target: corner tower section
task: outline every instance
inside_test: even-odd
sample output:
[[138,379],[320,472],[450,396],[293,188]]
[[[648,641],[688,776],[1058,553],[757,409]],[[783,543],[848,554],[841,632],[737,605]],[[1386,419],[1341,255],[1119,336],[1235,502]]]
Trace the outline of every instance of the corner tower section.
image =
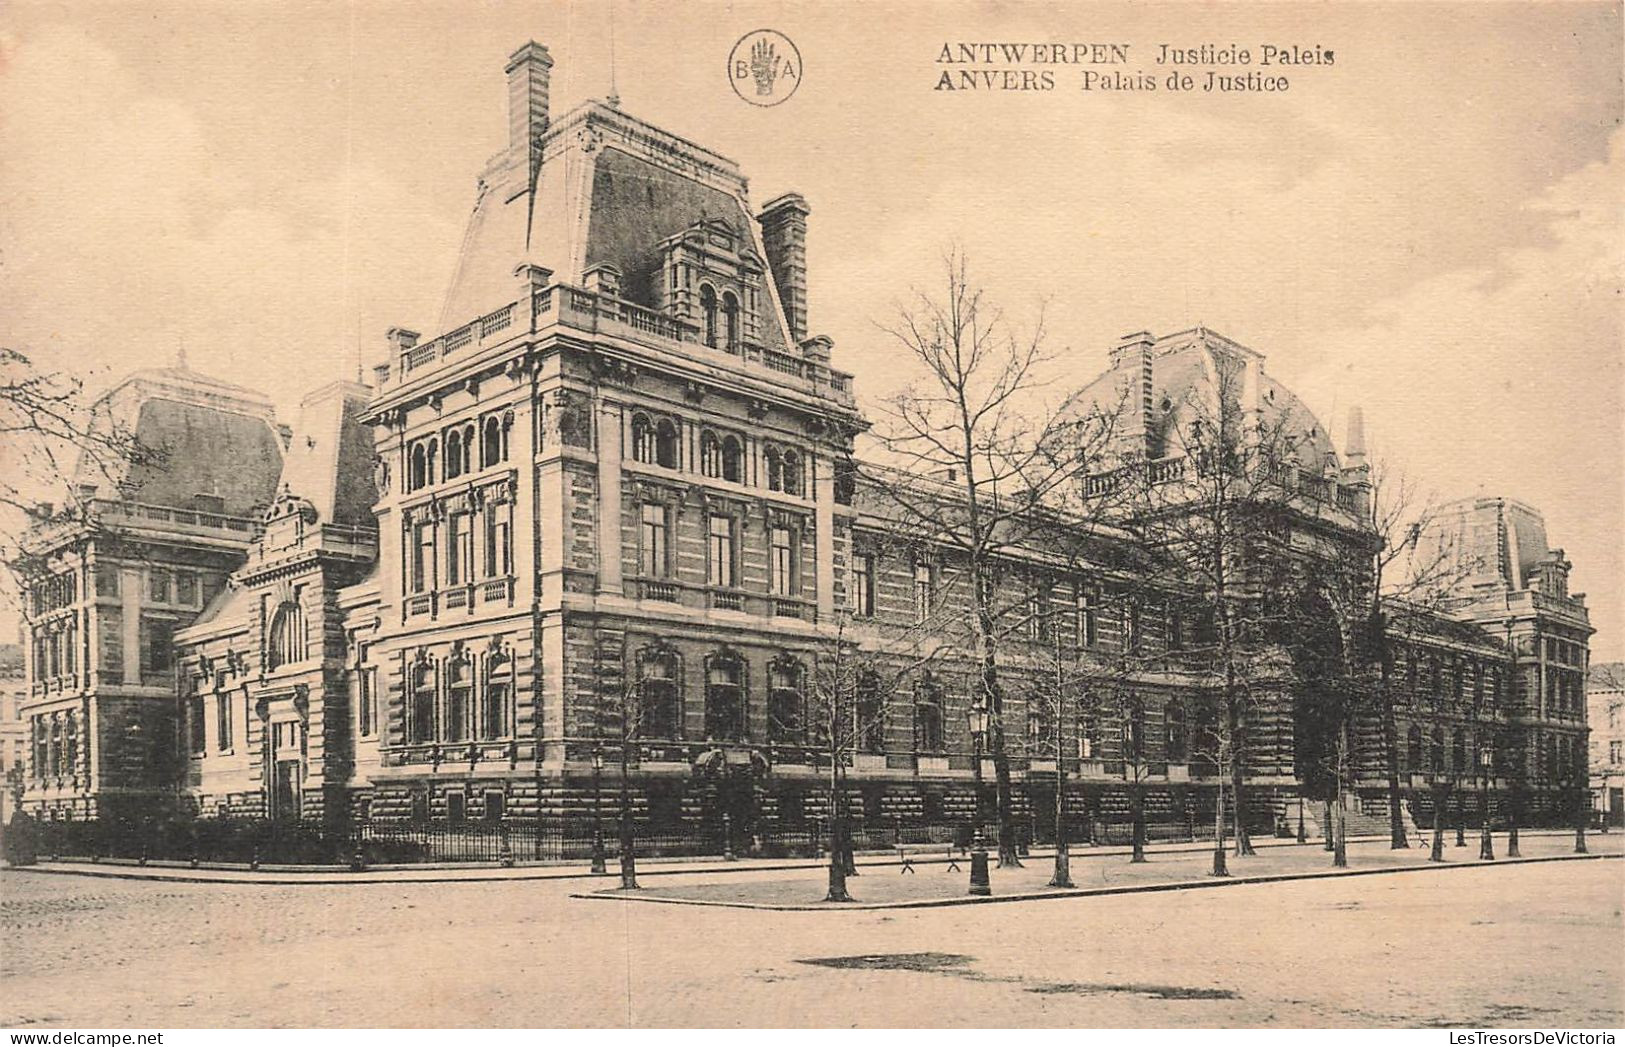
[[[766,684],[809,662],[814,638],[835,609],[851,498],[840,476],[861,426],[848,375],[830,368],[831,341],[804,335],[806,203],[784,196],[756,218],[735,163],[596,100],[553,120],[529,89],[511,92],[513,125],[530,129],[488,166],[447,303],[447,329],[428,342],[406,330],[393,330],[372,410],[381,465],[378,624],[362,641],[382,699],[373,815],[500,819],[580,811],[594,756],[619,743],[626,691],[659,672],[668,698],[641,719],[631,757],[641,799],[677,817],[715,817],[726,803],[751,808],[702,769],[810,764],[805,752],[779,762],[767,756]],[[514,56],[529,77],[545,74],[544,50],[533,44]]]

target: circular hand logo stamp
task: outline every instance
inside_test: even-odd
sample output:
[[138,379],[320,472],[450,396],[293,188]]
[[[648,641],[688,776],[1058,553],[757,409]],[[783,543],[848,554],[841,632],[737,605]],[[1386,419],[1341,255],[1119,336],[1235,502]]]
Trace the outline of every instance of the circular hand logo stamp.
[[794,43],[785,35],[775,30],[759,29],[747,34],[736,43],[729,57],[728,77],[731,87],[740,98],[751,104],[764,107],[775,106],[789,99],[800,86],[803,72],[801,57]]

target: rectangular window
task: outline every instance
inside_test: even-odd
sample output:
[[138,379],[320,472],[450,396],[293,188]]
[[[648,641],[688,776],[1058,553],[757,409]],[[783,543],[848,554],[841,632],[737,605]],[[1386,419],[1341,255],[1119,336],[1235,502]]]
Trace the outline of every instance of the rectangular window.
[[735,583],[734,538],[734,520],[731,516],[711,515],[708,521],[708,581],[711,586],[733,587]]
[[117,607],[104,607],[97,610],[97,622],[99,642],[99,671],[109,676],[115,681],[122,680],[124,651],[123,639],[122,610]]
[[189,572],[180,572],[175,575],[175,588],[176,602],[183,606],[190,607],[195,606],[197,595],[197,579],[195,575]]
[[143,616],[140,621],[141,663],[143,677],[168,675],[173,669],[173,637],[175,622],[169,619]]
[[664,578],[668,576],[669,570],[667,518],[666,506],[659,504],[645,504],[641,506],[640,539],[640,570],[645,577]]
[[791,530],[787,527],[774,526],[770,534],[771,572],[772,591],[775,595],[789,596],[794,594],[796,586],[794,549]]
[[506,577],[512,573],[512,504],[508,502],[487,504],[486,512],[485,575],[489,578]]
[[1619,740],[1612,740],[1609,744],[1609,763],[1612,765],[1619,765],[1622,761],[1622,742]]
[[117,563],[102,563],[97,566],[95,574],[95,585],[96,595],[100,597],[117,597],[120,592],[120,571]]
[[462,584],[470,579],[472,563],[472,518],[468,512],[452,514],[449,521],[447,559],[447,584],[453,586]]
[[171,574],[166,568],[150,568],[148,574],[148,596],[150,602],[158,604],[168,604],[170,600]]
[[874,613],[874,558],[872,554],[860,553],[853,556],[853,576],[851,594],[851,606],[854,614],[860,617],[871,617]]
[[451,791],[446,794],[446,818],[448,823],[455,825],[464,823],[466,819],[466,793],[459,791]]
[[488,790],[484,792],[483,803],[483,818],[488,823],[500,823],[503,819],[505,808],[505,794],[499,790]]
[[193,756],[203,756],[206,751],[207,727],[205,716],[205,699],[201,696],[192,696],[188,702],[188,724],[190,752]]
[[914,605],[916,621],[920,623],[926,622],[932,613],[934,601],[934,580],[932,566],[924,563],[915,563],[913,571]]
[[363,667],[356,671],[357,689],[357,728],[359,736],[370,737],[375,733],[376,707],[376,691],[377,669],[369,667]]
[[233,722],[231,698],[230,694],[223,693],[216,696],[216,747],[218,752],[230,752],[233,748]]
[[1082,647],[1095,647],[1095,597],[1080,584],[1077,588],[1077,646]]

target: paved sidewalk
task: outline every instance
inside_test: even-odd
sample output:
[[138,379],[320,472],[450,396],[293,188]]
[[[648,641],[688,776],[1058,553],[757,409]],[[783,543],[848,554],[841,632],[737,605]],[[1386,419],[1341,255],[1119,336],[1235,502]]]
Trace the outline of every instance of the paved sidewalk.
[[[358,872],[339,866],[262,866],[257,871],[244,866],[207,865],[196,868],[180,862],[150,862],[144,866],[129,860],[41,860],[38,864],[15,869],[21,872],[170,882],[311,885],[390,883],[428,883],[568,880],[602,881],[607,877],[589,873],[584,862],[502,866],[491,863],[443,863],[370,867]],[[638,858],[638,877],[707,873],[730,874],[823,869],[827,859],[682,859]],[[1074,845],[1071,856],[1074,863],[1129,855],[1131,847]],[[1212,851],[1211,841],[1188,843],[1160,843],[1146,848],[1151,856]],[[900,868],[896,851],[861,853],[856,860],[859,867]],[[1300,846],[1295,840],[1270,837],[1253,840],[1259,851],[1282,847],[1320,850],[1318,840]],[[911,852],[914,865],[927,868],[947,864],[944,850],[929,853]],[[1546,836],[1572,837],[1572,830],[1525,830],[1521,835],[1525,840]],[[1050,863],[1053,848],[1034,848],[1029,863]],[[1386,842],[1387,836],[1350,837],[1349,846]],[[616,858],[609,858],[609,879],[617,875]],[[1496,836],[1498,852],[1504,850],[1504,833]],[[1609,836],[1588,834],[1588,840],[1609,840]],[[1477,837],[1469,832],[1471,846],[1476,854]],[[1413,843],[1410,854],[1427,847]],[[962,856],[957,859],[964,868],[969,862]]]
[[1336,868],[1320,845],[1261,848],[1257,857],[1229,858],[1229,877],[1211,877],[1211,850],[1152,853],[1146,862],[1073,862],[1073,888],[1050,888],[1053,861],[1036,856],[1019,869],[991,869],[992,895],[969,896],[967,872],[930,871],[916,876],[875,869],[848,881],[853,903],[822,902],[825,885],[823,871],[792,877],[692,878],[628,892],[613,888],[573,893],[574,898],[790,911],[840,911],[935,907],[1194,889],[1409,872],[1440,872],[1451,869],[1488,869],[1544,862],[1625,858],[1625,838],[1617,834],[1589,841],[1590,854],[1573,854],[1572,834],[1523,834],[1520,859],[1505,858],[1505,839],[1497,840],[1497,861],[1479,860],[1477,836],[1470,836],[1465,847],[1456,847],[1448,836],[1442,863],[1430,862],[1428,847],[1397,851],[1386,848],[1386,837],[1350,844],[1348,867]]

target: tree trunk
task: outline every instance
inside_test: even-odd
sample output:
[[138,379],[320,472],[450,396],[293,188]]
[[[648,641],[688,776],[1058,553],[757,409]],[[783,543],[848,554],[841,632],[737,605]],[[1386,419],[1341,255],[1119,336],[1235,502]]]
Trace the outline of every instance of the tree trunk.
[[1586,822],[1587,808],[1585,791],[1577,789],[1575,795],[1575,816],[1574,825],[1575,833],[1573,853],[1580,854],[1588,853],[1586,837]]
[[830,780],[830,816],[828,828],[828,882],[825,902],[849,902],[853,900],[847,890],[847,859],[843,837],[844,810],[840,801],[839,758],[832,745]]
[[1001,689],[997,685],[997,670],[990,640],[983,668],[984,687],[990,703],[990,735],[996,787],[996,814],[998,822],[998,856],[997,863],[999,867],[1022,867],[1017,852],[1010,769],[1007,755],[1003,713],[1004,705]]
[[1056,705],[1056,776],[1054,818],[1054,867],[1049,886],[1059,888],[1070,888],[1074,886],[1070,876],[1070,856],[1066,817],[1066,761],[1064,745],[1065,739],[1064,725],[1066,718],[1059,688],[1057,688]]
[[1130,793],[1132,828],[1132,863],[1142,863],[1146,861],[1145,848],[1145,838],[1146,830],[1144,808],[1143,784],[1136,780],[1130,786]]
[[620,808],[618,821],[620,882],[621,890],[637,889],[634,829],[628,783],[628,765],[624,755],[627,744],[623,741],[623,755],[621,771]]
[[1335,848],[1333,818],[1333,803],[1330,797],[1323,799],[1323,842],[1322,849],[1331,853]]
[[1444,834],[1444,807],[1447,795],[1441,790],[1435,788],[1434,795],[1434,818],[1432,846],[1429,861],[1443,862]]
[[1390,849],[1409,849],[1409,844],[1403,813],[1403,801],[1399,775],[1397,724],[1389,687],[1389,664],[1385,626],[1379,611],[1374,617],[1373,631],[1379,665],[1378,698],[1381,704],[1385,758],[1385,768],[1390,829]]
[[1511,790],[1508,817],[1507,857],[1512,858],[1517,858],[1521,856],[1519,841],[1519,822],[1522,812],[1522,795],[1515,783]]
[[[1227,702],[1227,711],[1231,740],[1231,784],[1233,819],[1237,856],[1250,856],[1255,854],[1245,822],[1245,767],[1244,748],[1241,743],[1242,729],[1239,701],[1232,695]],[[1233,667],[1227,666],[1228,685],[1233,692],[1235,687]]]
[[1488,787],[1480,789],[1480,811],[1481,837],[1480,860],[1494,860],[1493,840],[1491,829],[1491,812]]
[[1217,787],[1214,832],[1214,845],[1210,875],[1217,877],[1225,877],[1229,875],[1226,859],[1225,832],[1224,788],[1222,778]]

